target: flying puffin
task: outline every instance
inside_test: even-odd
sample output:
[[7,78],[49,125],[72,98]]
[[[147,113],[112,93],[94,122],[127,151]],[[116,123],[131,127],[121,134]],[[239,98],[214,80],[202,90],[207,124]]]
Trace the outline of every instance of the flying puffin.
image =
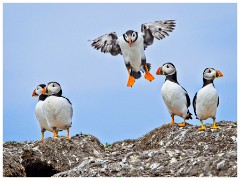
[[44,84],[39,84],[33,92],[32,95],[34,97],[38,96],[39,98],[38,102],[35,107],[35,114],[39,124],[41,130],[42,136],[41,140],[43,141],[44,139],[44,132],[47,130],[51,132],[53,132],[53,130],[49,125],[47,121],[43,112],[42,107],[44,100],[49,96],[42,94],[42,92],[43,88],[47,85]]
[[154,76],[150,72],[151,64],[147,62],[144,51],[147,47],[152,44],[155,38],[159,40],[164,38],[169,35],[168,32],[172,32],[175,27],[175,20],[164,20],[162,21],[158,21],[147,23],[141,24],[141,32],[138,32],[131,30],[126,31],[123,35],[118,37],[116,33],[112,32],[101,36],[94,40],[91,45],[96,49],[104,53],[109,53],[114,56],[119,54],[123,55],[124,60],[129,76],[127,86],[131,87],[135,84],[135,79],[139,79],[141,76],[141,71],[145,73],[145,78],[150,81],[154,80]]
[[210,118],[214,119],[213,120],[213,124],[211,128],[216,129],[220,127],[216,125],[216,114],[217,108],[219,104],[219,97],[216,89],[213,82],[215,78],[218,78],[223,76],[223,74],[218,70],[213,69],[215,68],[206,68],[203,73],[203,86],[195,95],[193,101],[193,105],[195,114],[197,119],[199,119],[201,123],[201,127],[197,129],[203,132],[206,128],[203,124],[203,120]]
[[62,90],[60,84],[56,82],[49,82],[46,86],[42,91],[43,94],[45,94],[49,95],[45,100],[42,106],[43,110],[43,111],[48,122],[50,127],[53,129],[54,135],[53,139],[54,138],[58,137],[57,131],[57,127],[58,129],[67,130],[67,138],[70,138],[70,129],[72,122],[73,109],[72,106],[71,102],[67,98],[62,96]]
[[165,103],[172,118],[172,120],[170,124],[174,124],[174,116],[176,115],[182,117],[185,121],[177,126],[184,127],[186,124],[186,120],[188,119],[192,119],[191,115],[193,115],[189,112],[188,108],[190,105],[190,99],[188,94],[186,90],[178,83],[177,78],[177,72],[175,66],[171,63],[166,63],[159,67],[156,73],[158,75],[165,75],[166,77],[165,81],[161,89],[162,96]]

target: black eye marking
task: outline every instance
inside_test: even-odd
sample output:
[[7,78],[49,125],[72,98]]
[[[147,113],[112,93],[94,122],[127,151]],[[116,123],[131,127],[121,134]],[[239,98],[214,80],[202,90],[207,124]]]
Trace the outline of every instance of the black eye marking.
[[52,87],[55,87],[53,83]]
[[208,73],[211,73],[211,70],[209,69]]
[[168,68],[169,68],[168,64],[167,67]]

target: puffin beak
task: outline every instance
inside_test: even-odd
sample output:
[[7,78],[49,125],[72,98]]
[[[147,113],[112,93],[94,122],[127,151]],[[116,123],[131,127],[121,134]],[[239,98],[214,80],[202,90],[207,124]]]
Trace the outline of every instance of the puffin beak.
[[128,40],[130,47],[132,47],[132,42],[133,42],[131,38],[132,37],[127,38],[130,40]]
[[164,72],[162,71],[162,67],[159,67],[157,71],[156,70],[156,75],[164,75]]
[[222,77],[223,75],[221,71],[217,70],[216,71],[215,77],[218,78]]
[[37,96],[36,91],[35,89],[32,94],[32,97]]
[[48,93],[48,88],[47,90],[46,85],[42,90],[42,94],[47,95]]

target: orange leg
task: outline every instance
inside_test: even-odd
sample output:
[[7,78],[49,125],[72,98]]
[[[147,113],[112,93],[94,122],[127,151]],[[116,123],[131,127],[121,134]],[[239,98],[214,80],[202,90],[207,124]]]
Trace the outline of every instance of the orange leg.
[[217,120],[213,119],[213,125],[210,127],[213,129],[219,129],[219,126],[216,125],[216,121]]
[[174,117],[175,116],[170,116],[172,117],[172,121],[168,124],[170,125],[175,124]]
[[177,125],[180,127],[185,127],[186,125],[186,118],[184,118],[184,122],[180,124]]
[[151,81],[155,79],[153,75],[148,71],[147,65],[145,65],[146,72],[145,73],[145,78],[151,82]]
[[52,138],[57,138],[58,137],[58,133],[56,129],[53,129],[53,132],[54,134]]
[[127,85],[128,87],[132,87],[134,85],[135,81],[134,77],[130,75],[130,68],[128,71],[129,77]]
[[198,128],[199,131],[205,131],[206,129],[206,128],[203,123],[203,120],[200,120],[201,124],[201,127]]
[[68,127],[67,131],[67,135],[66,138],[70,139],[70,131]]
[[44,131],[41,132],[42,134],[41,142],[42,141],[44,140]]

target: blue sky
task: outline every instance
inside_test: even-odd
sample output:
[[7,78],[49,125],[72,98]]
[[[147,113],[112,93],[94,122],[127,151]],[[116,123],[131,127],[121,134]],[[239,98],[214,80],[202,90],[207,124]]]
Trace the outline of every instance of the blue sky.
[[[4,4],[3,9],[3,109],[3,141],[14,141],[37,140],[41,138],[40,130],[34,113],[34,109],[38,98],[32,98],[31,93],[38,84],[56,80],[62,85],[63,95],[69,98],[73,105],[73,125],[70,132],[72,136],[78,133],[91,134],[99,138],[102,143],[110,143],[121,140],[137,138],[142,136],[151,130],[169,122],[171,118],[162,99],[160,90],[165,78],[160,76],[155,76],[155,80],[151,83],[142,78],[137,80],[133,88],[126,88],[128,76],[124,63],[123,57],[100,53],[92,48],[88,40],[96,38],[106,33],[114,31],[120,36],[129,29],[139,31],[142,23],[158,20],[176,19],[176,29],[166,38],[160,41],[155,40],[154,44],[148,47],[146,51],[147,60],[153,65],[151,71],[154,75],[157,68],[166,62],[172,62],[177,68],[179,82],[188,92],[192,101],[195,94],[202,86],[202,72],[207,67],[218,69],[223,73],[223,77],[214,81],[220,97],[220,103],[217,115],[217,121],[225,120],[232,121],[237,121],[237,4],[166,4],[160,3],[158,4]],[[196,125],[200,125],[199,121],[195,119],[187,122]],[[177,117],[176,122],[182,122],[181,118]],[[52,133],[46,133],[46,137],[51,137]],[[208,119],[205,123],[210,123],[213,121]],[[192,104],[189,110],[193,113]]]

